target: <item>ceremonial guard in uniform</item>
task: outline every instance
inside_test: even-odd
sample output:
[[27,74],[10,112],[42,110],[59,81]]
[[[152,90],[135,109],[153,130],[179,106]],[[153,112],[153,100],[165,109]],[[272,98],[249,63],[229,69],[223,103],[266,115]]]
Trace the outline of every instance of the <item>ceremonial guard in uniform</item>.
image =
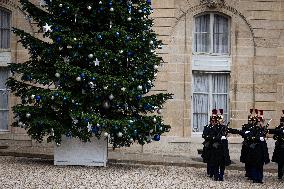
[[213,133],[213,128],[217,123],[217,110],[213,109],[215,110],[212,110],[212,114],[210,117],[210,123],[204,127],[204,132],[203,130],[202,138],[204,138],[202,155],[201,156],[203,160],[204,163],[207,163],[207,175],[212,178],[213,176],[214,175],[212,166],[209,161],[211,154],[212,149]]
[[[241,135],[244,140],[242,144],[241,152],[240,161],[241,162],[245,164],[245,177],[248,177],[248,179],[252,179],[251,175],[250,174],[250,165],[247,160],[247,156],[249,149],[249,147],[251,143],[252,133],[251,131],[254,126],[253,121],[254,118],[256,118],[252,116],[253,110],[254,109],[250,109],[250,114],[248,117],[248,123],[243,125],[242,124],[242,129],[240,130],[229,128],[228,127],[228,132],[232,134],[237,134]],[[255,119],[254,123],[257,123],[257,117],[256,120]]]
[[245,162],[249,165],[249,175],[251,179],[252,179],[254,183],[262,183],[263,177],[263,166],[264,164],[268,164],[270,162],[267,145],[265,139],[267,132],[267,127],[269,123],[265,126],[264,125],[263,111],[261,109],[260,112],[260,116],[258,116],[258,112],[256,110],[256,115],[252,117],[252,122],[253,126],[250,131],[249,133],[251,133],[249,140],[249,147]]
[[207,163],[207,172],[210,176],[214,176],[214,180],[218,181],[222,181],[224,180],[224,176],[225,166],[227,166],[231,164],[229,153],[227,137],[227,126],[224,125],[223,115],[223,111],[224,110],[220,109],[220,113],[221,114],[217,115],[217,111],[215,108],[212,112],[212,116],[210,118],[210,122],[209,126],[206,126],[203,133],[203,138],[205,139],[202,157],[203,157],[203,161]]
[[280,119],[280,125],[278,126],[274,129],[269,129],[269,133],[275,134],[274,135],[273,137],[275,141],[276,139],[275,146],[275,147],[272,158],[272,161],[278,163],[278,179],[282,179],[284,170],[284,110],[282,110],[283,114],[281,118]]

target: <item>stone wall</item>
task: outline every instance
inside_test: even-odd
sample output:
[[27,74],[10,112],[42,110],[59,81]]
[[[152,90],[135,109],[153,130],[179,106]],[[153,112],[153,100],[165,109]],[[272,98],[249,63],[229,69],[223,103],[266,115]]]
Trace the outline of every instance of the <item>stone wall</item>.
[[155,29],[160,35],[166,45],[160,53],[163,57],[165,62],[157,81],[157,90],[162,90],[166,89],[170,92],[175,94],[174,99],[169,102],[164,113],[166,119],[173,127],[170,135],[179,136],[191,136],[191,115],[192,71],[191,67],[192,63],[192,43],[193,37],[192,33],[194,16],[200,13],[208,11],[215,11],[223,13],[231,17],[231,57],[232,61],[230,77],[230,114],[232,118],[232,127],[239,127],[246,122],[249,109],[253,107],[264,110],[264,115],[266,119],[273,119],[271,123],[274,126],[278,124],[283,106],[283,78],[282,74],[283,70],[283,54],[284,4],[283,0],[279,1],[235,0],[225,1],[225,5],[220,5],[213,9],[201,4],[201,0],[192,0],[188,1],[184,0],[154,0],[153,5],[154,9]]
[[[213,8],[209,8],[205,5],[201,4],[199,0],[152,0],[152,4],[154,9],[153,17],[155,22],[154,29],[159,34],[159,38],[163,40],[164,44],[163,49],[158,52],[163,58],[165,62],[161,67],[155,84],[156,86],[153,92],[162,91],[166,91],[174,94],[174,99],[167,103],[163,112],[166,122],[172,125],[171,136],[187,137],[191,136],[191,126],[192,70],[192,56],[193,28],[194,16],[200,13],[208,11],[217,11],[227,15],[231,18],[231,56],[230,91],[230,112],[232,119],[232,126],[237,128],[246,122],[247,116],[249,109],[254,107],[265,111],[265,117],[274,119],[271,124],[273,126],[278,124],[282,109],[284,109],[284,64],[284,0],[269,0],[265,1],[251,0],[225,0],[225,4]],[[26,15],[19,9],[17,1],[11,0],[1,0],[0,5],[12,11],[12,26],[24,29],[35,35],[37,30],[35,23],[26,19]],[[13,62],[22,62],[28,58],[27,51],[17,42],[17,38],[12,34],[11,57]],[[0,139],[23,140],[27,141],[28,138],[23,129],[10,127],[10,132],[0,134]],[[14,105],[17,101],[12,95],[10,98],[10,106]],[[10,115],[10,122],[12,122],[13,115]]]

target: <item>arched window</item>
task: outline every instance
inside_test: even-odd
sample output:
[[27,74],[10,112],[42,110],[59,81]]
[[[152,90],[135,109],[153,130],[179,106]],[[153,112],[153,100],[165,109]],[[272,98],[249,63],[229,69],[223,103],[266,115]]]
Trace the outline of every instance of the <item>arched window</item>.
[[194,52],[198,53],[219,54],[229,54],[229,49],[230,51],[229,44],[229,18],[226,16],[216,13],[206,13],[195,17],[194,43]]
[[11,21],[11,15],[10,11],[9,11],[5,9],[0,7],[0,49],[9,49],[10,47],[10,33],[11,29],[10,25]]

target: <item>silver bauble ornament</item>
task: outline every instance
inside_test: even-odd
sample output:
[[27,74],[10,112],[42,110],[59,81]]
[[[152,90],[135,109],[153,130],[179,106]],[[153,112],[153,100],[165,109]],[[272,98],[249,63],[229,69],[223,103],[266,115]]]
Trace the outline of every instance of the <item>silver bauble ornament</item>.
[[161,108],[160,110],[159,108],[157,111],[158,114],[161,114],[162,112]]
[[55,73],[55,77],[59,78],[60,77],[60,73]]
[[135,142],[134,141],[133,138],[130,138],[129,141],[131,143]]
[[122,86],[121,91],[125,92],[126,88],[124,86],[123,88]]
[[109,99],[112,100],[114,99],[114,97],[112,93],[110,96],[109,94]]
[[159,67],[160,66],[156,65],[155,64],[154,69],[158,69]]
[[117,136],[120,138],[124,135],[120,132],[116,134],[118,135]]
[[106,132],[104,133],[104,137],[108,137],[109,134]]
[[88,6],[87,9],[90,10],[93,8],[90,6]]
[[19,127],[23,127],[23,123],[21,122],[19,122],[18,125]]
[[35,95],[31,95],[31,99],[34,99],[35,97]]
[[153,121],[155,124],[157,120],[155,119],[157,118],[153,118]]
[[100,6],[102,3],[102,1],[99,1]]
[[143,88],[140,84],[137,88],[137,90],[142,90]]
[[104,86],[103,89],[106,90],[108,89],[108,86]]
[[113,12],[114,10],[113,6],[112,8],[111,6],[110,11]]
[[53,96],[51,96],[51,100],[54,100],[55,97]]
[[152,40],[149,42],[151,46],[152,44],[153,46],[154,42]]
[[59,7],[63,7],[63,4],[59,4]]
[[30,118],[31,116],[30,112],[29,114],[28,112],[26,115],[27,118]]
[[78,81],[81,81],[81,77],[78,77],[77,76],[76,81],[80,82]]
[[88,57],[89,58],[91,59],[95,56],[93,54],[89,54]]
[[129,17],[128,16],[127,21],[131,21],[132,19],[133,18]]

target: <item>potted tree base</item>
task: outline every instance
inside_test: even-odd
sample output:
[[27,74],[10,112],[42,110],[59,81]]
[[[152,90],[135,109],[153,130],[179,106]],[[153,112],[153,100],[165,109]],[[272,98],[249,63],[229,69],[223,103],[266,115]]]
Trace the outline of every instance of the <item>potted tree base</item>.
[[91,142],[83,142],[76,138],[68,137],[64,136],[60,145],[55,145],[54,148],[54,165],[71,165],[94,166],[104,166],[105,168],[107,161],[107,148],[108,142],[107,138],[101,137],[99,140],[96,136],[91,138]]

